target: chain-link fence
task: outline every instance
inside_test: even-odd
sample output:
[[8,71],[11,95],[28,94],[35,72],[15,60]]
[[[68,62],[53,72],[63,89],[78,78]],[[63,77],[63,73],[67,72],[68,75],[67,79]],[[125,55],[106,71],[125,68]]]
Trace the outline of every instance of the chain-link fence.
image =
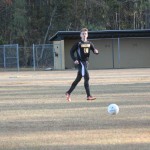
[[[11,44],[9,45],[1,45],[0,48],[0,70],[3,71],[7,71],[32,70],[51,70],[56,68],[54,68],[54,64],[55,48],[54,50],[55,45],[53,44],[44,44],[36,45],[34,44],[30,47],[22,47],[17,44]],[[60,47],[58,44],[58,46],[60,52]]]
[[4,69],[2,70],[7,70],[7,69],[11,70],[9,69],[13,70],[16,69],[14,70],[19,70],[19,57],[18,44],[9,44],[11,45],[6,45],[0,46],[0,67]]
[[48,45],[50,44],[44,45],[34,45],[33,43],[33,64],[34,70],[39,69],[50,69],[54,68],[54,52],[53,45]]

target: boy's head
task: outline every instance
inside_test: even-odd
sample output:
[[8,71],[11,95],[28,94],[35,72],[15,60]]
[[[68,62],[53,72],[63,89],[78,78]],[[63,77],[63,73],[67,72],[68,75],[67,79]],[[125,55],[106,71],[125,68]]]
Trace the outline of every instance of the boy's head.
[[88,29],[86,28],[82,28],[80,32],[80,36],[83,41],[86,41],[88,36]]
[[83,28],[79,31],[82,32],[83,32],[87,31],[88,33],[88,29],[87,28]]

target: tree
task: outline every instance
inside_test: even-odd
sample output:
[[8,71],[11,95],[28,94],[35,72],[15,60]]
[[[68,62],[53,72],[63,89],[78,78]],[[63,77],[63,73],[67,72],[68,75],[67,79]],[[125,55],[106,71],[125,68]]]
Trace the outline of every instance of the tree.
[[12,18],[10,23],[11,27],[11,37],[10,41],[11,39],[10,43],[19,43],[21,45],[26,45],[26,41],[27,25],[26,9],[26,1],[24,0],[16,0],[18,1],[14,1],[13,6],[13,11]]
[[76,31],[83,27],[87,27],[91,30],[104,30],[133,29],[144,29],[150,27],[150,0],[88,0],[13,0],[0,0],[0,35],[1,43],[5,44],[14,43],[18,43],[19,45],[28,46],[32,45],[33,43],[38,44],[49,43],[48,38],[58,31],[72,31],[70,30]]

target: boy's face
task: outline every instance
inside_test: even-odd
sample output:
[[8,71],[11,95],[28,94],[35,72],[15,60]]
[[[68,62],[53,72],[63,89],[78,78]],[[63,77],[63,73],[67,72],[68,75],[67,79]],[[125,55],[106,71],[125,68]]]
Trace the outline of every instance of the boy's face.
[[82,31],[80,34],[81,39],[85,40],[86,38],[87,40],[88,35],[88,31]]

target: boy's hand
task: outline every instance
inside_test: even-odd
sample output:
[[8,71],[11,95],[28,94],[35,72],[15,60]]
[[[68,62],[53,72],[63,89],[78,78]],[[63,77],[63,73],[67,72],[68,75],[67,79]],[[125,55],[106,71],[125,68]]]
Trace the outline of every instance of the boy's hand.
[[75,59],[74,64],[78,65],[80,63],[78,62],[80,61],[76,60]]
[[99,51],[96,49],[94,49],[94,52],[95,54],[99,54]]

